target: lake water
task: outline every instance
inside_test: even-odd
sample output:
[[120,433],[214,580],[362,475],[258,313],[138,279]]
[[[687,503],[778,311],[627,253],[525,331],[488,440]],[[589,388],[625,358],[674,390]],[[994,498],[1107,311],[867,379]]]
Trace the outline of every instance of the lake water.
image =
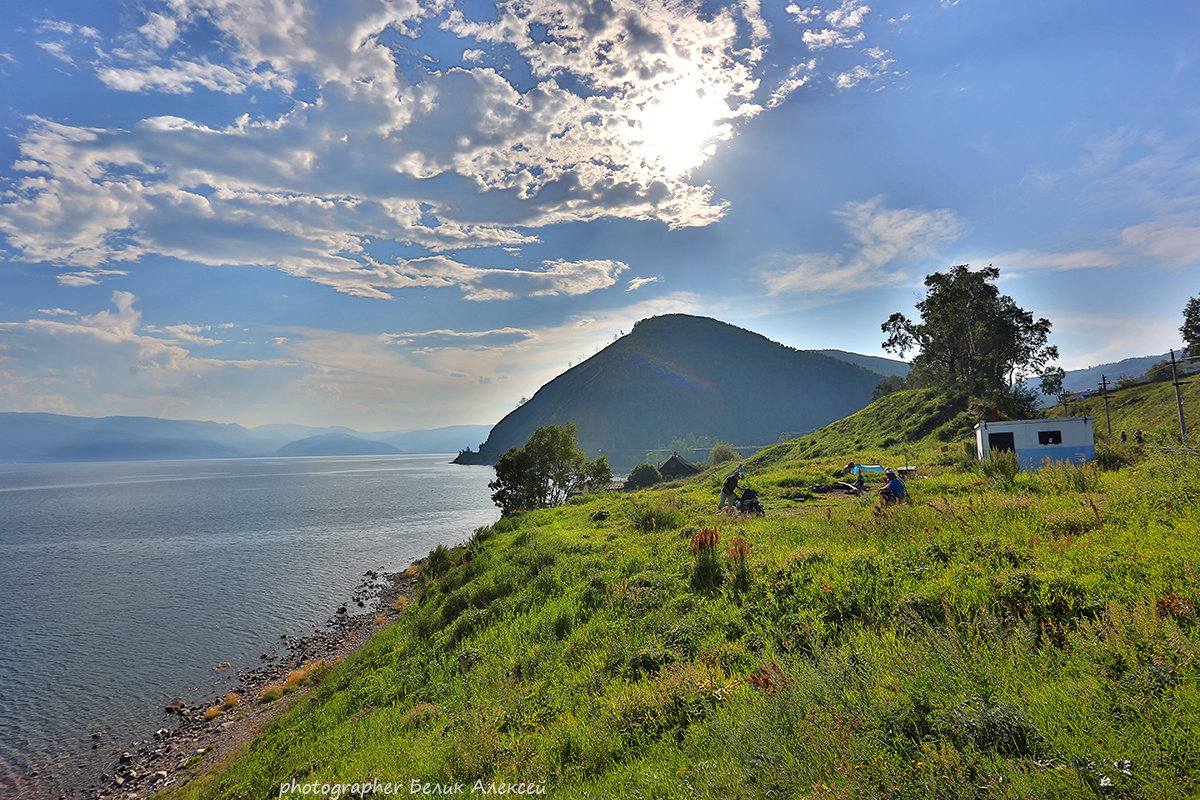
[[[212,666],[223,661],[248,669],[284,634],[306,635],[348,601],[367,570],[399,571],[440,543],[455,544],[499,517],[486,484],[494,475],[492,468],[449,465],[450,456],[389,456],[30,465],[0,465],[0,796],[14,793],[12,777],[36,769],[74,786],[112,764],[112,751],[149,736],[164,723],[162,708],[173,696],[206,697],[235,681],[234,670],[215,673]],[[101,734],[102,748],[92,751],[93,733]]]

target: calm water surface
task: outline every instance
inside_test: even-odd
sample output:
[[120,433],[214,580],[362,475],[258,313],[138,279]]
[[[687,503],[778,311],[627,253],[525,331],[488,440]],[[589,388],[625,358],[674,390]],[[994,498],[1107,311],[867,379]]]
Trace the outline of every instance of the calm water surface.
[[[213,672],[212,666],[224,660],[244,669],[259,665],[259,656],[284,635],[306,634],[347,601],[367,570],[398,571],[440,543],[454,544],[499,517],[486,485],[494,474],[490,467],[450,466],[448,456],[391,456],[32,465],[0,465],[0,778],[36,769],[76,786],[111,763],[111,752],[149,735],[164,722],[162,707],[175,695],[197,701],[237,682],[233,671]],[[102,748],[92,751],[92,733],[101,733]]]

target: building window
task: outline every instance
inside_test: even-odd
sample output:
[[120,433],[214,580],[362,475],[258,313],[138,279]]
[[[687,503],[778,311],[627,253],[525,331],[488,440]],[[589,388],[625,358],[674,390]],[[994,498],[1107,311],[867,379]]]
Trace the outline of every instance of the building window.
[[1061,431],[1055,430],[1050,431],[1038,431],[1038,440],[1040,445],[1058,445],[1062,444],[1062,438]]
[[989,433],[988,438],[988,444],[989,450],[1002,451],[1015,451],[1015,438],[1013,432],[1003,432],[1001,433]]

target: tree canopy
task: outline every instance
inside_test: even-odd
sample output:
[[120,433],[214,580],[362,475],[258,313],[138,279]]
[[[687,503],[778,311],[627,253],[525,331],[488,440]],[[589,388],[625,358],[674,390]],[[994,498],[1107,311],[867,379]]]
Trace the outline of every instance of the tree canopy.
[[976,272],[961,264],[944,273],[933,273],[925,278],[926,297],[916,305],[921,321],[914,322],[897,311],[880,328],[888,336],[881,346],[903,358],[908,351],[918,351],[911,363],[916,384],[949,389],[990,400],[1014,396],[1018,384],[1027,377],[1043,372],[1047,364],[1058,357],[1057,348],[1046,344],[1052,324],[1019,307],[1011,297],[1000,294],[994,283],[999,276],[999,270],[991,266]]
[[710,452],[709,459],[710,463],[714,465],[733,460],[739,460],[741,457],[733,448],[729,442],[718,440],[713,446]]
[[1186,355],[1191,356],[1200,356],[1200,298],[1191,297],[1184,309],[1184,321],[1180,331],[1186,345]]
[[662,475],[657,466],[649,463],[644,463],[634,467],[629,474],[629,481],[632,486],[641,489],[662,481]]
[[577,432],[573,422],[563,427],[551,425],[538,428],[529,438],[523,447],[512,447],[501,456],[495,467],[496,479],[487,485],[493,490],[492,501],[500,508],[502,516],[509,516],[517,511],[559,506],[573,493],[600,489],[612,481],[612,473],[606,458],[602,456],[590,461],[577,443]]

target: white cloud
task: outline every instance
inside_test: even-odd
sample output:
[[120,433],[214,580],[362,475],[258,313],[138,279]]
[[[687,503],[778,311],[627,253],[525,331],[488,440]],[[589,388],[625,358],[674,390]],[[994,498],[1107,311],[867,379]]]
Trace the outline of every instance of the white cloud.
[[[862,29],[864,21],[871,8],[860,0],[844,0],[840,6],[824,14],[824,18],[829,27],[821,29],[810,29],[803,32],[802,40],[811,50],[819,50],[834,47],[848,47],[861,41],[866,37]],[[818,9],[802,10],[790,5],[788,9],[800,24],[807,24],[816,18]]]
[[179,37],[179,21],[175,18],[155,12],[149,12],[147,16],[147,22],[136,30],[153,48],[161,50],[175,43]]
[[101,38],[98,30],[89,26],[85,26],[61,20],[39,20],[38,25],[38,31],[58,33],[76,38],[93,39]]
[[629,292],[635,291],[647,285],[660,282],[662,278],[658,277],[648,277],[644,278],[635,278],[630,281],[626,290]]
[[107,67],[99,70],[97,76],[104,84],[114,89],[133,92],[145,92],[156,91],[171,94],[187,94],[199,87],[213,91],[234,94],[244,92],[248,85],[247,75],[223,66],[212,64],[205,60],[193,61],[174,60],[169,66],[151,66],[136,68],[123,68]]
[[[1161,314],[1139,315],[1109,310],[1102,314],[1094,314],[1064,311],[1053,311],[1047,315],[1053,322],[1055,339],[1071,341],[1074,346],[1070,348],[1072,355],[1061,360],[1060,365],[1067,370],[1088,368],[1103,363],[1122,360],[1133,354],[1158,355],[1173,346],[1178,347],[1181,342],[1178,329],[1179,321]],[[1096,335],[1096,331],[1106,331],[1102,341]],[[1121,376],[1109,374],[1108,378],[1112,381]]]
[[[660,222],[674,228],[712,224],[727,206],[708,185],[690,181],[690,173],[735,134],[735,124],[760,113],[758,68],[767,31],[755,0],[712,11],[663,0],[616,0],[599,6],[578,0],[509,0],[494,21],[474,22],[442,0],[351,0],[335,4],[284,4],[261,0],[172,0],[149,6],[145,17],[119,36],[120,48],[98,41],[90,67],[110,89],[152,94],[269,92],[292,107],[278,116],[240,117],[222,126],[178,117],[150,117],[127,129],[84,127],[37,119],[19,140],[21,178],[0,190],[0,230],[19,259],[56,265],[63,285],[86,286],[124,272],[120,264],[159,255],[200,263],[270,267],[354,294],[383,298],[408,288],[456,287],[475,301],[534,293],[572,295],[611,286],[622,268],[612,262],[560,260],[532,269],[504,267],[501,259],[463,257],[463,250],[523,247],[537,242],[536,228],[608,217]],[[436,69],[427,59],[419,72],[399,68],[408,51],[421,54],[415,30],[436,24],[460,37],[471,59],[500,46],[526,62],[537,82],[521,89],[489,67]],[[426,254],[402,259],[379,257],[391,244]],[[82,29],[57,26],[45,32],[80,36]],[[396,35],[412,37],[403,50],[392,43]],[[211,29],[219,39],[196,41]],[[302,86],[306,100],[291,97]]]
[[835,213],[851,236],[845,253],[777,254],[766,259],[759,274],[770,295],[805,293],[835,295],[902,282],[908,278],[901,266],[907,262],[935,255],[940,245],[959,238],[965,230],[965,223],[950,210],[891,209],[884,206],[882,196],[867,201],[848,204]]
[[[641,318],[667,313],[713,313],[712,303],[691,295],[660,296],[619,310],[579,313],[555,325],[457,330],[439,329],[376,333],[297,328],[264,332],[261,340],[278,357],[250,359],[195,355],[198,346],[220,353],[244,352],[245,343],[218,342],[212,326],[184,322],[161,326],[146,324],[139,300],[129,292],[113,292],[111,308],[93,313],[50,308],[44,318],[0,323],[0,406],[24,410],[39,409],[92,416],[112,413],[229,420],[250,424],[287,420],[317,424],[334,417],[366,430],[398,427],[398,420],[420,420],[415,427],[433,427],[465,421],[493,422],[513,407],[518,397],[530,394],[574,362],[590,356]],[[440,399],[431,409],[430,396]]]
[[[86,41],[100,39],[100,32],[93,28],[59,20],[40,20],[37,25],[37,34],[36,45],[54,57],[74,67],[76,63],[71,51],[74,46]],[[48,38],[56,36],[63,38]],[[13,60],[10,55],[9,60]]]
[[1028,249],[1013,251],[996,256],[992,261],[1014,277],[1040,271],[1063,271],[1081,269],[1103,269],[1120,267],[1181,269],[1200,265],[1200,214],[1177,214],[1129,226],[1105,236],[1108,240],[1103,246],[1057,251]]
[[[801,42],[810,53],[821,53],[821,62],[816,58],[797,63],[772,94],[768,107],[777,107],[800,87],[811,83],[818,75],[818,63],[821,74],[841,90],[852,89],[866,82],[882,89],[882,78],[899,73],[891,69],[895,62],[886,49],[876,46],[857,48],[868,39],[867,24],[872,8],[861,0],[844,0],[836,8],[826,11],[819,7],[803,8],[794,4],[786,8],[789,17],[802,28]],[[888,18],[887,23],[893,26],[908,19],[909,14],[900,19]],[[865,63],[855,63],[864,56],[868,59]]]
[[811,80],[817,65],[816,59],[810,59],[809,61],[794,65],[789,71],[786,77],[773,92],[768,102],[768,107],[773,108],[778,107],[792,94]]

